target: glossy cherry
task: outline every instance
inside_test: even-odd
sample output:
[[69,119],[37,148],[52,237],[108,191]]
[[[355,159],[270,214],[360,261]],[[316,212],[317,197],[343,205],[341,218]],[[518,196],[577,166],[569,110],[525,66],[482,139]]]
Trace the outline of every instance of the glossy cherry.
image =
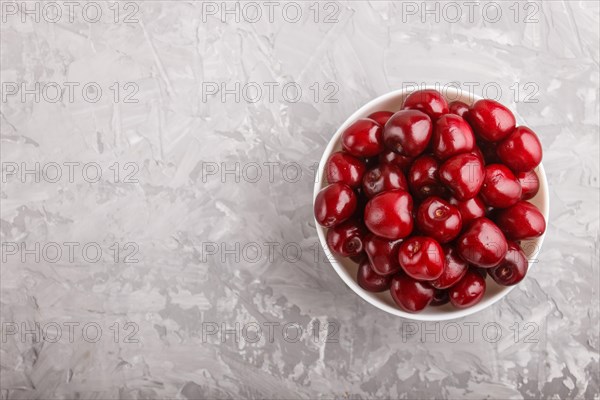
[[503,260],[507,250],[507,244],[506,239],[500,228],[489,219],[484,217],[474,220],[464,232],[457,240],[457,249],[460,256],[466,261],[477,266],[485,268],[490,268],[496,266]]
[[406,178],[400,168],[392,164],[383,164],[372,169],[366,172],[363,177],[362,187],[366,196],[370,198],[381,192],[397,189],[408,191],[408,186]]
[[395,112],[387,111],[378,111],[369,115],[367,118],[371,119],[377,122],[377,123],[383,127],[394,113]]
[[497,208],[505,208],[511,206],[520,200],[522,191],[520,183],[510,169],[501,164],[491,164],[485,167],[485,178],[479,194],[487,205]]
[[363,176],[366,170],[366,166],[363,161],[345,152],[335,152],[329,159],[326,166],[326,175],[329,183],[334,183],[338,182],[343,183],[351,187],[357,187],[361,184]]
[[457,115],[463,118],[465,118],[465,117],[469,110],[469,105],[463,102],[459,101],[454,101],[450,103],[449,104],[449,113]]
[[449,296],[449,294],[447,290],[435,289],[433,298],[429,305],[434,307],[441,306],[446,304],[450,301]]
[[505,138],[514,130],[516,123],[515,118],[511,111],[503,105],[493,100],[485,99],[477,101],[471,106],[467,115],[467,119],[476,135],[487,141],[496,142]]
[[357,157],[369,157],[376,156],[384,150],[382,134],[382,127],[373,120],[366,118],[362,118],[351,124],[342,134],[342,147],[349,153]]
[[452,114],[445,114],[436,121],[432,136],[432,146],[434,155],[441,160],[445,160],[452,156],[457,154],[470,152],[474,149],[475,139],[472,130],[468,123],[460,116]]
[[449,203],[455,206],[458,210],[460,212],[463,226],[467,226],[472,220],[482,217],[486,215],[486,207],[483,201],[479,196],[477,196],[470,199],[462,201],[459,200],[454,197],[449,197]]
[[414,110],[403,110],[397,112],[389,119],[384,128],[383,133],[383,139],[386,146],[390,149],[402,155],[410,157],[415,157],[422,153],[426,148],[430,140],[432,133],[432,125],[431,120],[428,115],[420,111]]
[[400,265],[405,272],[414,279],[430,281],[439,278],[443,271],[444,265],[444,256],[443,251],[439,243],[430,237],[420,236],[412,236],[404,241],[400,247],[398,255]]
[[384,192],[377,195],[370,200],[365,207],[364,220],[367,227],[372,233],[385,238],[394,240],[406,237],[412,232],[413,226],[412,208],[413,206],[412,197],[406,191],[398,190]]
[[412,93],[405,99],[403,106],[404,109],[409,109],[418,110],[424,112],[432,119],[436,119],[443,115],[448,113],[449,110],[447,102],[440,92],[435,90],[427,89],[425,90],[419,90]]
[[523,280],[528,270],[528,261],[526,255],[518,244],[512,241],[508,241],[508,251],[503,261],[498,266],[488,270],[491,277],[499,284],[505,286],[511,286],[516,284]]
[[401,268],[398,259],[398,252],[401,244],[401,240],[392,241],[372,234],[367,234],[364,240],[364,247],[371,266],[377,274],[385,276],[397,273]]
[[461,230],[462,226],[462,218],[459,210],[448,202],[438,197],[432,196],[423,201],[418,207],[416,219],[418,229],[424,234],[434,239],[440,243],[446,243],[457,237]]
[[366,290],[370,292],[382,292],[389,289],[392,281],[392,276],[383,276],[376,273],[373,269],[369,263],[368,259],[364,259],[360,264],[358,269],[357,276],[357,282],[359,286]]
[[451,304],[458,308],[465,308],[470,307],[478,303],[483,297],[486,287],[485,279],[477,272],[469,270],[460,281],[449,289],[449,295]]
[[526,172],[520,172],[515,175],[520,184],[522,189],[521,200],[528,200],[534,197],[538,193],[540,185],[538,176],[534,170]]
[[379,155],[379,163],[384,164],[392,164],[402,169],[403,172],[407,172],[413,162],[414,158],[401,155],[391,150],[386,150]]
[[411,192],[417,199],[423,199],[431,195],[442,196],[444,193],[444,188],[439,179],[439,166],[438,162],[434,157],[425,155],[418,158],[413,162],[408,174],[408,181]]
[[440,166],[439,173],[439,178],[458,200],[466,200],[475,197],[479,191],[483,183],[484,177],[484,168],[480,159],[475,155],[468,153],[464,153],[452,157],[446,161]]
[[540,236],[546,231],[546,223],[544,217],[537,207],[530,203],[525,201],[519,201],[514,205],[499,212],[496,218],[496,222],[501,230],[505,233],[506,237],[515,240],[519,240],[532,238]]
[[531,129],[521,126],[515,129],[509,136],[498,144],[497,149],[497,153],[502,163],[506,164],[509,168],[515,172],[525,172],[533,169],[540,164],[542,157],[542,146],[536,134]]
[[390,290],[391,295],[396,304],[403,310],[412,313],[419,312],[429,305],[433,298],[435,291],[428,283],[416,280],[405,274],[397,274],[392,280]]
[[444,265],[442,274],[436,279],[429,283],[436,289],[445,289],[450,287],[457,283],[466,273],[468,269],[468,263],[461,258],[454,247],[447,245],[442,247],[444,255]]
[[314,207],[314,213],[316,221],[321,225],[327,228],[332,227],[350,218],[356,209],[357,203],[357,199],[353,190],[347,185],[340,183],[333,183],[322,189],[316,196]]
[[350,219],[339,224],[329,229],[327,233],[327,243],[332,252],[341,256],[345,257],[358,256],[364,249],[363,239],[367,232],[363,225],[356,219]]

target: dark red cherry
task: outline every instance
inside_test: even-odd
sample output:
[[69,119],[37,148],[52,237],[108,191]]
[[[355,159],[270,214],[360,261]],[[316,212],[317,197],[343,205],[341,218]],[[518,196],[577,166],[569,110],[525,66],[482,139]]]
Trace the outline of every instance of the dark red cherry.
[[357,157],[369,157],[376,156],[384,150],[382,134],[382,127],[373,120],[366,118],[362,118],[351,124],[342,134],[342,147],[349,153]]
[[528,269],[528,261],[526,255],[518,244],[512,241],[508,241],[508,251],[503,261],[498,266],[491,269],[489,271],[490,276],[499,284],[505,286],[512,286],[522,281],[526,274]]
[[364,240],[364,247],[371,266],[377,274],[385,276],[397,273],[401,268],[398,259],[398,252],[401,244],[401,240],[392,241],[372,234],[367,234]]
[[442,274],[436,279],[430,282],[433,287],[437,289],[445,289],[450,287],[457,283],[466,273],[468,269],[468,263],[461,258],[454,247],[447,245],[443,247],[444,259],[444,265]]
[[378,111],[369,115],[367,118],[371,119],[375,121],[380,125],[383,127],[394,113],[389,111]]
[[422,111],[427,114],[430,118],[435,119],[439,118],[442,114],[447,114],[449,110],[448,105],[442,94],[435,90],[428,89],[424,90],[419,90],[412,93],[406,98],[403,105],[403,109],[410,109]]
[[496,152],[497,147],[497,143],[487,142],[483,140],[479,140],[476,142],[476,146],[479,147],[480,151],[483,156],[484,162],[486,164],[493,164],[502,163]]
[[452,157],[446,161],[440,166],[439,173],[439,180],[448,187],[454,196],[459,200],[466,200],[475,197],[479,191],[483,183],[484,177],[484,168],[480,159],[475,155],[468,153],[464,153]]
[[379,163],[384,164],[391,164],[395,165],[400,168],[403,172],[407,172],[413,162],[414,158],[401,155],[391,150],[386,150],[380,154],[379,159]]
[[485,268],[490,268],[498,265],[503,259],[507,251],[507,243],[504,235],[500,229],[489,219],[483,217],[473,221],[457,241],[457,249],[461,257],[466,261],[477,266]]
[[544,217],[537,207],[530,203],[525,201],[520,201],[512,206],[503,210],[500,210],[496,218],[496,222],[507,237],[513,240],[519,240],[532,238],[540,236],[546,231],[546,223]]
[[457,308],[468,308],[478,303],[483,298],[486,288],[485,280],[481,275],[476,272],[469,270],[461,280],[449,289],[450,302]]
[[347,153],[341,152],[334,152],[328,160],[326,167],[326,172],[328,183],[334,183],[338,182],[343,183],[351,187],[357,187],[361,184],[363,176],[366,170],[366,166],[363,161]]
[[377,195],[368,202],[365,209],[364,219],[367,227],[374,234],[385,238],[394,240],[406,237],[411,233],[413,226],[412,209],[413,205],[411,196],[406,191],[398,190],[384,192]]
[[477,196],[467,200],[461,201],[453,197],[450,197],[449,202],[456,207],[459,211],[461,215],[462,221],[463,226],[467,226],[472,220],[482,217],[486,215],[486,207],[484,203],[479,196]]
[[444,188],[440,182],[438,173],[439,167],[437,160],[433,157],[425,155],[416,159],[409,170],[408,177],[409,186],[413,195],[420,200],[432,195],[441,196],[444,194]]
[[416,110],[403,110],[397,112],[389,119],[384,128],[383,133],[383,140],[388,148],[402,155],[410,157],[415,157],[422,153],[426,148],[430,140],[432,133],[432,125],[431,120],[428,115]]
[[423,236],[412,236],[404,241],[400,246],[399,253],[399,262],[403,270],[414,279],[430,281],[439,278],[443,271],[444,265],[444,256],[443,251],[438,242],[431,238]]
[[467,119],[476,135],[487,141],[496,142],[505,138],[514,130],[516,123],[515,118],[511,111],[503,105],[493,100],[483,99],[476,102],[471,106],[467,115]]
[[366,233],[367,233],[365,227],[355,219],[350,219],[328,230],[327,235],[327,243],[332,252],[341,256],[345,257],[358,256],[364,249],[363,239]]
[[407,312],[414,313],[421,311],[432,301],[434,294],[434,289],[427,283],[416,280],[405,274],[397,274],[392,280],[390,291],[392,298],[401,309]]
[[452,240],[459,234],[462,227],[462,218],[458,209],[446,201],[438,197],[432,196],[423,201],[418,208],[416,220],[418,229],[424,234],[434,239],[440,243],[446,243]]
[[469,269],[477,273],[484,279],[486,279],[488,275],[488,269],[484,268],[477,267],[473,266],[470,266]]
[[521,185],[510,169],[501,164],[492,164],[485,167],[485,178],[479,194],[487,205],[497,208],[505,208],[517,202],[521,197]]
[[498,144],[497,149],[497,153],[502,162],[515,172],[525,172],[533,169],[540,164],[542,157],[542,146],[536,134],[531,129],[521,126],[513,130],[508,137]]
[[515,175],[520,184],[522,188],[521,200],[528,200],[534,197],[538,193],[540,185],[538,177],[535,171],[534,170],[526,172],[520,172]]
[[369,263],[368,259],[364,259],[360,264],[358,269],[357,276],[357,282],[359,286],[366,290],[370,292],[382,292],[389,289],[392,281],[392,276],[383,276],[376,273],[372,268]]
[[341,183],[334,183],[325,187],[317,194],[314,205],[314,213],[316,221],[321,225],[327,228],[332,227],[350,218],[356,209],[357,203],[356,195],[350,187]]
[[450,103],[449,104],[449,113],[457,115],[463,118],[465,118],[465,117],[469,110],[469,106],[465,103],[460,101],[454,101]]
[[441,306],[446,304],[450,301],[449,296],[449,294],[447,290],[435,289],[433,298],[430,304],[430,306]]
[[454,155],[462,153],[467,153],[473,150],[475,142],[474,136],[470,126],[462,117],[452,114],[447,114],[442,116],[436,121],[432,136],[432,140],[433,152],[436,157],[441,160],[445,160]]
[[364,175],[362,184],[363,186],[364,193],[370,198],[379,193],[392,190],[399,189],[404,191],[408,191],[408,185],[405,177],[401,169],[394,165],[390,164],[383,164],[370,170]]

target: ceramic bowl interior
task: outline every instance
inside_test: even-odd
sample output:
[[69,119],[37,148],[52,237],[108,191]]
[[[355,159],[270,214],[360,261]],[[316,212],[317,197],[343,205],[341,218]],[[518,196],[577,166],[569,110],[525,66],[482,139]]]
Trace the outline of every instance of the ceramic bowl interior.
[[[376,307],[391,314],[409,319],[427,321],[439,321],[459,318],[473,314],[490,306],[508,294],[516,286],[506,287],[498,285],[490,278],[486,279],[487,288],[484,298],[475,306],[465,309],[457,309],[449,304],[439,307],[428,307],[420,313],[413,314],[402,311],[395,304],[388,291],[381,293],[370,293],[361,288],[356,281],[358,265],[349,259],[333,255],[329,255],[329,260],[334,269],[346,284],[359,296]],[[317,176],[325,177],[324,170],[327,160],[333,152],[341,150],[341,134],[356,119],[363,118],[376,111],[399,111],[405,98],[413,90],[398,90],[379,97],[371,101],[359,109],[344,122],[333,136],[326,148],[320,162]],[[536,168],[540,183],[540,189],[537,195],[529,201],[539,208],[548,223],[549,206],[548,186],[543,164]],[[529,259],[529,269],[534,268],[544,239],[545,234],[540,237],[522,242],[522,246]],[[448,102],[458,100],[471,104],[481,98],[467,92],[452,87],[441,91]],[[315,222],[319,239],[322,246],[327,254],[331,254],[327,247],[326,238],[326,230]],[[313,200],[319,191],[328,184],[325,178],[315,182]],[[518,125],[523,125],[523,121],[516,115]]]

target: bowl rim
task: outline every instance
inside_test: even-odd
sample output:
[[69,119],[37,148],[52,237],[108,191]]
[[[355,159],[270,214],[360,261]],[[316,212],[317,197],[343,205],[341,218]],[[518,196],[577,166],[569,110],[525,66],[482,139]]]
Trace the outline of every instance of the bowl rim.
[[[456,319],[472,315],[491,306],[509,294],[517,285],[504,287],[499,291],[488,298],[484,298],[474,306],[463,309],[454,309],[450,311],[437,311],[433,313],[409,313],[385,303],[374,295],[360,287],[356,281],[337,260],[337,256],[330,252],[326,240],[326,228],[323,227],[314,219],[319,240],[328,260],[338,275],[354,293],[370,304],[390,314],[408,319],[419,321],[444,321]],[[431,85],[422,86],[395,90],[372,99],[357,110],[342,123],[329,141],[320,160],[313,190],[313,207],[318,193],[325,185],[325,166],[330,156],[339,144],[342,133],[352,122],[369,114],[374,111],[367,111],[392,100],[401,98],[415,91],[429,89],[437,90],[446,98],[452,95],[462,99],[469,98],[471,103],[483,98],[472,93],[455,87],[446,87],[442,88]],[[541,195],[541,206],[538,207],[543,215],[548,226],[549,206],[549,192],[546,174],[542,163],[540,163],[536,170],[540,183],[540,190],[534,199]],[[535,246],[532,254],[528,256],[528,268],[530,269],[536,262],[546,235],[547,229],[542,235],[531,240]],[[517,121],[517,125],[522,125],[522,118],[517,114],[513,112]]]

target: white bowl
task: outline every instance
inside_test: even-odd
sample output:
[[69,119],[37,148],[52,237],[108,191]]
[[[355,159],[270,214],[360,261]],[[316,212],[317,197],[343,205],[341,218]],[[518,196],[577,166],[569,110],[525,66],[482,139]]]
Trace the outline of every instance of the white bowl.
[[[508,294],[515,286],[506,287],[498,285],[490,278],[486,279],[487,289],[482,300],[474,306],[466,309],[458,309],[449,304],[438,307],[428,307],[420,313],[407,313],[397,307],[388,291],[380,293],[372,293],[365,290],[357,284],[356,279],[358,265],[350,259],[331,254],[326,241],[326,229],[322,227],[315,221],[320,242],[334,269],[346,284],[359,296],[376,307],[391,314],[409,319],[424,321],[443,321],[467,316],[473,314],[490,306]],[[376,98],[359,109],[341,125],[328,144],[320,161],[317,177],[324,177],[315,181],[313,203],[319,191],[328,184],[325,178],[325,164],[332,153],[341,149],[341,134],[351,123],[376,111],[399,111],[406,96],[414,90],[397,90]],[[549,199],[547,179],[541,163],[536,169],[540,184],[539,192],[530,202],[537,206],[548,223],[549,205]],[[530,270],[535,264],[545,236],[545,232],[542,236],[522,243],[523,248],[528,257]],[[441,92],[449,102],[457,100],[470,104],[482,98],[465,91],[451,87]],[[517,125],[523,125],[523,121],[517,116]],[[433,87],[426,87],[430,89],[438,89]]]

